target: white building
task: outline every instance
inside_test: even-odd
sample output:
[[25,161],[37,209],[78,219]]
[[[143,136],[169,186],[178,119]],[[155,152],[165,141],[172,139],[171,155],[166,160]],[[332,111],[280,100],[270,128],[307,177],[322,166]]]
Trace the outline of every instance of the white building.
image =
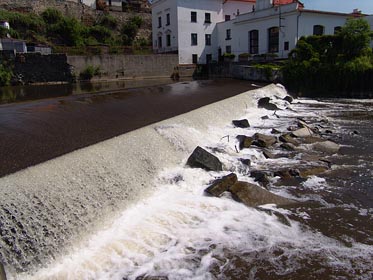
[[334,34],[345,23],[348,18],[361,15],[357,13],[350,14],[308,10],[297,0],[205,0],[155,0],[152,5],[153,29],[153,48],[157,53],[178,52],[180,64],[205,63],[213,60],[217,61],[224,53],[233,53],[237,58],[239,54],[246,53],[257,55],[273,53],[282,58],[287,58],[288,54],[295,46],[300,37],[312,35]]

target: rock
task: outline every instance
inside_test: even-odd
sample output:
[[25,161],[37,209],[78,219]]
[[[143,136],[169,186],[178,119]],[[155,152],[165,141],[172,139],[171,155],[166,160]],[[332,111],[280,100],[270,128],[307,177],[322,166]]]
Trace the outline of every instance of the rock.
[[190,156],[187,161],[187,165],[188,165],[193,168],[200,168],[204,169],[208,171],[222,171],[222,164],[219,159],[202,148],[198,146],[193,152]]
[[292,97],[288,95],[289,96],[285,96],[283,99],[283,100],[289,102],[287,103],[292,103],[293,102],[293,98]]
[[266,115],[261,117],[262,120],[266,120],[269,119],[269,116]]
[[251,166],[251,160],[249,159],[244,159],[242,158],[240,159],[241,163],[245,164],[243,165]]
[[251,170],[250,177],[254,178],[254,181],[257,182],[261,183],[263,186],[267,188],[268,184],[269,186],[270,180],[269,178],[271,175],[273,175],[268,172],[264,171],[256,170],[257,171],[252,171]]
[[279,134],[282,132],[274,128],[271,130],[271,134]]
[[5,269],[2,263],[0,263],[0,280],[5,280],[7,279],[5,271]]
[[325,133],[328,134],[332,134],[334,132],[330,130],[325,130]]
[[306,177],[318,175],[324,173],[324,172],[329,169],[323,166],[314,166],[312,167],[308,167],[302,168],[299,170],[299,174],[302,178],[306,178]]
[[233,173],[230,174],[214,181],[211,186],[209,186],[206,190],[205,188],[205,192],[211,195],[216,197],[220,197],[221,196],[223,192],[228,191],[229,188],[234,185],[237,181],[237,175]]
[[294,131],[292,131],[292,135],[295,137],[308,137],[313,135],[314,134],[310,128],[302,128],[298,129]]
[[325,141],[323,142],[319,142],[312,145],[315,150],[326,153],[333,154],[337,153],[339,151],[340,147],[339,145],[331,141]]
[[355,131],[354,129],[353,134],[358,135],[359,133],[356,129]]
[[284,170],[279,170],[274,172],[274,176],[277,176],[283,179],[289,179],[295,177],[300,176],[300,172],[298,170],[294,169],[288,169],[290,170],[282,169]]
[[298,128],[309,128],[308,124],[303,120],[302,119],[298,119],[298,120],[297,124]]
[[258,133],[255,133],[253,137],[255,141],[251,144],[253,144],[260,147],[266,148],[271,146],[277,142],[277,138],[273,136],[266,135]]
[[250,137],[243,135],[239,135],[236,137],[239,142],[239,148],[241,149],[248,148],[253,144],[254,140],[252,137]]
[[267,150],[265,150],[264,149],[263,154],[266,159],[273,159],[277,157],[274,155],[274,154]]
[[279,137],[279,140],[284,143],[290,143],[296,146],[299,145],[299,142],[290,135],[292,134],[286,133],[288,134],[284,134]]
[[284,143],[280,145],[281,148],[287,151],[295,151],[296,148],[293,144],[289,143]]
[[279,108],[274,104],[270,103],[270,99],[269,97],[265,97],[260,99],[259,99],[258,103],[258,107],[261,108],[263,108],[269,110],[279,110]]
[[250,127],[250,125],[247,119],[243,119],[241,120],[233,120],[232,122],[234,126],[241,128],[246,128]]
[[275,204],[280,206],[292,204],[293,202],[292,200],[276,195],[264,189],[259,186],[245,182],[240,182],[240,181],[235,184],[229,189],[235,199],[249,207],[254,207],[265,204]]
[[299,140],[303,143],[306,144],[313,144],[318,142],[322,142],[326,141],[326,140],[316,135],[313,136],[305,137]]

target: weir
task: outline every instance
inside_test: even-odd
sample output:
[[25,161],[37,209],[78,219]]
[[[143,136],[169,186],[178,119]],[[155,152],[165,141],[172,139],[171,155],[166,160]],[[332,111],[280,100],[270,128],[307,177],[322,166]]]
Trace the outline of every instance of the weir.
[[[155,175],[165,168],[178,164],[185,160],[198,143],[193,139],[193,133],[206,130],[210,125],[225,126],[235,118],[239,118],[247,110],[256,106],[254,96],[259,93],[263,96],[280,95],[285,92],[281,87],[271,85],[264,88],[250,91],[187,113],[131,132],[23,170],[0,179],[0,226],[1,230],[0,245],[0,261],[9,272],[31,271],[36,268],[47,264],[59,256],[69,251],[76,244],[114,219],[122,210],[149,195],[154,188]],[[170,128],[176,133],[162,133]],[[186,126],[196,129],[190,131],[182,128]]]

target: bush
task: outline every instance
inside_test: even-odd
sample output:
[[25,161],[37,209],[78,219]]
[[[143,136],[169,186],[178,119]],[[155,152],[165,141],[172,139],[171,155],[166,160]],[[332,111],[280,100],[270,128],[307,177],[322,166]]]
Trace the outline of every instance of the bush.
[[46,24],[55,24],[62,21],[64,17],[61,12],[55,9],[51,8],[47,8],[41,15],[41,16]]
[[98,25],[106,27],[112,29],[116,29],[118,25],[118,22],[116,18],[110,15],[106,15],[99,21]]
[[5,86],[10,85],[11,80],[12,76],[12,71],[11,71],[2,64],[0,64],[0,86]]
[[113,36],[111,31],[107,28],[103,26],[94,26],[88,29],[89,36],[92,36],[98,42],[107,44],[111,42]]
[[82,24],[73,18],[64,18],[59,22],[50,26],[49,31],[49,35],[54,38],[58,40],[60,44],[63,44],[69,46],[79,46],[84,45],[84,40],[83,35],[86,30]]
[[225,53],[224,52],[223,57],[229,59],[234,59],[235,58],[235,54],[231,53]]
[[100,73],[100,68],[99,66],[95,67],[91,65],[88,65],[80,74],[80,79],[85,80],[90,80],[95,76],[99,75]]
[[138,26],[132,22],[128,22],[128,23],[123,24],[121,29],[120,32],[122,40],[122,43],[125,45],[132,45],[133,41],[137,34],[138,30]]

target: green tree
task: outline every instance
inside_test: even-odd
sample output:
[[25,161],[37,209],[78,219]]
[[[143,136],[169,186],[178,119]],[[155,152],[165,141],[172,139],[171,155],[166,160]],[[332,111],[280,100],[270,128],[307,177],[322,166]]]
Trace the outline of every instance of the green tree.
[[64,17],[60,11],[52,8],[48,8],[43,12],[42,12],[41,16],[43,19],[45,23],[50,24],[55,24],[62,21]]
[[342,51],[348,61],[351,58],[359,56],[365,53],[369,47],[370,42],[373,37],[373,34],[368,23],[365,19],[359,19],[349,19],[346,24],[346,25],[341,28],[340,32],[338,32],[337,37],[340,37],[342,42]]

